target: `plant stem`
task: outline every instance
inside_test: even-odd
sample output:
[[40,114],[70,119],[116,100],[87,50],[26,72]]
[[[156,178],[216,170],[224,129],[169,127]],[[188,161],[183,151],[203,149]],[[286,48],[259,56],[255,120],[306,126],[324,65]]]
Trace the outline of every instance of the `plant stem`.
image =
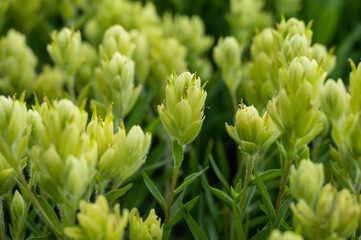
[[67,75],[67,85],[70,96],[72,101],[76,104],[76,98],[74,88],[74,74],[70,75],[69,74],[68,72]]
[[255,156],[255,155],[256,154],[250,156],[250,157],[246,171],[245,181],[244,184],[242,192],[242,195],[239,206],[240,211],[242,212],[243,210],[244,205],[248,190],[248,186],[250,179],[253,168]]
[[26,207],[19,226],[17,229],[16,235],[14,239],[14,240],[18,240],[22,231],[23,227],[24,226],[28,211],[30,207],[30,202],[27,202]]
[[115,191],[119,186],[121,183],[123,179],[120,177],[116,184],[115,184],[111,190],[111,192]]
[[34,204],[38,209],[40,213],[44,218],[50,227],[51,227],[55,234],[56,234],[59,236],[63,236],[63,233],[58,230],[54,225],[47,215],[43,209],[40,204],[35,197],[33,193],[30,189],[22,173],[19,169],[16,169],[17,172],[20,178],[20,179],[29,195],[29,196]]
[[167,231],[166,227],[169,221],[171,208],[172,206],[174,195],[174,191],[176,183],[177,176],[178,174],[179,166],[175,166],[174,168],[172,180],[170,195],[168,203],[166,216],[164,226],[163,239],[166,239],[167,237]]
[[276,219],[276,221],[279,213],[279,211],[280,209],[282,196],[283,196],[286,185],[288,179],[289,171],[292,161],[289,161],[287,158],[287,163],[285,167],[285,170],[283,174],[280,188],[279,193],[277,199],[275,213]]
[[360,173],[357,179],[357,181],[355,185],[354,191],[354,195],[357,196],[359,192],[361,183],[361,175]]

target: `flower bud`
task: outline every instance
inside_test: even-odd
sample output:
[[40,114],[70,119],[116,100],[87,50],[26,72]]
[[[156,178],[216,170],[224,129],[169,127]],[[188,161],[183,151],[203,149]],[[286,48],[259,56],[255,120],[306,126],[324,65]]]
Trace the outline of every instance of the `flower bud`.
[[286,21],[287,20],[283,19],[281,21],[277,26],[278,32],[282,34],[283,38],[287,37],[291,38],[296,35],[305,35],[307,39],[308,43],[311,43],[312,33],[311,26],[310,22],[306,27],[304,22],[295,18],[291,18]]
[[95,203],[88,203],[84,201],[81,201],[79,207],[80,211],[77,215],[78,223],[78,227],[65,227],[65,234],[69,237],[73,239],[79,240],[84,239],[94,240],[99,239],[122,239],[123,234],[128,221],[128,211],[124,209],[121,217],[120,213],[119,204],[115,205],[114,209],[111,211],[109,208],[108,202],[104,196],[99,196]]
[[316,212],[317,215],[320,220],[320,222],[326,225],[322,227],[326,228],[329,232],[333,232],[336,228],[338,224],[339,219],[337,218],[339,217],[334,214],[333,214],[336,209],[336,203],[337,191],[332,185],[328,184],[326,184],[322,189],[319,195],[315,206]]
[[24,200],[20,193],[16,190],[12,200],[11,207],[11,215],[13,219],[14,224],[16,225],[20,224],[20,223],[25,213],[25,205]]
[[135,75],[138,83],[144,83],[148,76],[150,71],[150,45],[149,43],[146,35],[137,31],[133,30],[131,33],[132,38],[135,44],[135,48],[133,53],[132,58],[135,63]]
[[[13,168],[11,168],[1,169],[1,166],[0,168],[0,197],[4,194],[5,194],[12,188],[15,183],[16,175],[17,175]],[[0,161],[3,161],[3,163],[0,162],[0,165],[5,163],[5,160],[1,160],[2,157],[0,155]]]
[[53,99],[59,98],[61,97],[63,93],[63,89],[64,79],[63,75],[59,69],[50,67],[51,66],[46,65],[43,69],[40,75],[39,75],[35,85],[35,90],[38,96],[43,96],[43,95],[51,97]]
[[318,43],[314,43],[308,50],[308,57],[311,59],[315,59],[322,67],[326,72],[331,73],[334,68],[336,64],[336,56],[332,55],[333,54],[333,50],[331,47],[331,50],[327,51],[326,47],[323,45]]
[[291,231],[286,231],[282,233],[277,229],[273,230],[268,239],[269,240],[303,240],[303,237]]
[[291,61],[295,58],[301,56],[305,56],[307,53],[308,48],[308,44],[307,39],[305,35],[297,35],[299,34],[295,35],[290,38],[286,38],[282,46],[283,57],[284,57],[286,63],[292,62]]
[[35,69],[37,64],[37,59],[31,48],[27,46],[25,36],[22,34],[12,29],[8,31],[6,36],[0,38],[0,90],[4,93],[8,95],[12,95],[15,93],[21,94],[25,90],[32,91],[32,85],[34,82],[36,77],[36,73]]
[[338,194],[335,203],[337,207],[334,211],[334,214],[336,214],[339,221],[339,223],[336,231],[338,235],[347,238],[357,229],[359,221],[360,215],[360,210],[361,212],[360,206],[356,199],[347,189],[342,189]]
[[101,58],[112,59],[113,55],[117,52],[129,58],[131,58],[135,47],[134,43],[132,42],[130,37],[128,33],[122,26],[118,25],[114,25],[106,30],[104,34],[103,41],[99,48],[99,50]]
[[130,59],[120,53],[116,52],[113,56],[110,61],[106,60],[102,61],[102,68],[98,68],[96,71],[97,83],[99,94],[103,101],[105,105],[109,105],[114,102],[113,110],[116,118],[122,118],[126,116],[134,106],[142,88],[142,85],[134,86],[134,62]]
[[280,134],[276,126],[269,117],[267,112],[265,112],[261,119],[259,115],[257,109],[252,106],[245,106],[242,102],[241,107],[237,112],[235,120],[235,126],[231,126],[226,123],[226,128],[228,133],[240,146],[242,150],[251,154],[255,154],[259,150],[261,150],[265,148],[278,138],[279,134]]
[[[181,44],[177,39],[171,38],[157,37],[154,41],[152,47],[150,51],[151,67],[150,83],[158,87],[162,90],[166,82],[166,76],[170,75],[173,71],[174,73],[179,74],[187,71],[187,63],[186,59],[187,55],[187,51],[186,47]],[[161,96],[164,96],[162,91],[158,94]]]
[[83,61],[83,57],[81,57],[80,47],[81,45],[81,35],[79,31],[75,32],[68,28],[64,28],[59,32],[54,30],[51,35],[52,43],[47,46],[47,49],[53,60],[60,69],[69,74],[72,75]]
[[[27,112],[26,105],[24,101],[24,95],[23,93],[19,100],[12,99],[9,97],[0,96],[0,153],[13,168],[19,167],[20,161],[23,157],[24,152],[26,148],[31,128],[27,126]],[[13,151],[9,151],[10,148]]]
[[163,228],[161,225],[161,219],[156,216],[154,208],[153,210],[152,208],[147,218],[143,223],[143,219],[139,215],[138,209],[134,208],[130,212],[129,216],[130,234],[130,239],[135,240],[161,240],[163,235]]
[[308,159],[301,160],[301,162],[296,171],[294,164],[291,168],[290,177],[290,187],[294,196],[298,199],[304,199],[311,207],[314,201],[321,189],[324,181],[323,164],[316,164],[312,162],[312,161]]
[[168,83],[165,89],[166,95],[165,101],[160,105],[158,105],[158,112],[162,123],[164,127],[173,140],[177,140],[180,145],[185,145],[193,141],[198,134],[202,126],[204,119],[204,105],[207,94],[204,90],[204,86],[200,86],[201,82],[200,78],[196,78],[196,75],[186,72],[178,76],[172,74],[168,80]]
[[149,133],[144,134],[142,130],[139,126],[133,126],[127,134],[123,124],[121,124],[121,128],[119,128],[117,135],[117,139],[114,147],[115,149],[115,159],[119,162],[119,166],[120,178],[124,180],[126,178],[130,176],[136,172],[144,163],[146,158],[146,154],[148,153],[151,141],[151,134]]
[[350,84],[349,88],[351,96],[349,105],[350,107],[351,112],[354,113],[358,112],[361,108],[361,63],[358,64],[357,69],[355,64],[351,59],[350,62],[352,70],[349,76],[349,80]]
[[221,68],[223,78],[227,86],[232,93],[236,92],[241,82],[241,54],[242,50],[237,41],[234,37],[227,37],[219,40],[217,45],[214,49],[214,58],[217,64]]
[[76,73],[75,74],[74,79],[75,89],[76,89],[78,93],[81,93],[84,88],[88,85],[93,82],[94,78],[94,70],[98,64],[98,54],[97,50],[94,46],[87,42],[82,42],[80,48],[81,55],[84,56],[84,61],[79,67]]
[[347,92],[342,80],[343,79],[338,79],[337,83],[333,79],[329,79],[326,83],[321,89],[320,94],[320,99],[321,107],[327,116],[332,120],[337,122],[345,112],[347,108]]

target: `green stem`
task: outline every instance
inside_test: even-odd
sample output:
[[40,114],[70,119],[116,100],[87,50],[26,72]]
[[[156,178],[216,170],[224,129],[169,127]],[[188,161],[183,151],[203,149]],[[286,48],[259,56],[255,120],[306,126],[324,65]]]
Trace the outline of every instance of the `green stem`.
[[275,213],[276,219],[277,219],[279,212],[281,204],[281,200],[285,190],[286,184],[288,179],[289,171],[291,164],[292,161],[287,161],[287,162],[284,173],[282,177],[281,185],[280,188],[279,193],[277,199]]
[[354,195],[357,196],[359,192],[361,183],[361,175],[360,173],[357,179],[357,181],[355,185],[354,191]]
[[245,180],[243,188],[241,200],[239,205],[239,209],[243,212],[244,205],[248,190],[248,186],[250,179],[253,168],[255,156],[255,154],[253,155],[251,155],[249,160],[246,172]]
[[17,229],[17,230],[14,240],[18,240],[22,231],[23,227],[25,223],[26,218],[30,207],[30,203],[28,202],[27,201],[26,207],[19,226]]
[[122,177],[120,177],[116,184],[115,184],[111,190],[111,192],[115,191],[119,186],[123,180]]
[[58,230],[54,225],[47,215],[43,209],[40,204],[35,197],[33,193],[29,187],[22,173],[19,169],[16,169],[21,181],[29,195],[29,196],[34,204],[38,209],[40,213],[44,218],[48,224],[52,229],[58,236],[63,236],[63,233]]
[[282,201],[282,199],[288,179],[290,167],[294,160],[295,155],[296,151],[296,146],[292,140],[290,139],[285,139],[286,141],[282,144],[285,146],[286,152],[286,163],[284,166],[284,171],[282,177],[281,183],[278,196],[277,199],[275,211],[275,220],[277,221],[278,216]]
[[177,178],[179,167],[180,166],[175,166],[174,168],[172,180],[171,186],[170,195],[168,203],[167,211],[164,226],[163,239],[166,239],[167,237],[167,232],[166,227],[169,221],[171,208],[172,206],[174,196],[174,192]]
[[172,150],[174,159],[174,168],[171,186],[170,195],[168,203],[167,211],[164,225],[163,238],[165,240],[167,239],[167,230],[166,228],[170,218],[170,214],[174,196],[176,194],[174,193],[178,172],[178,171],[183,159],[183,146],[179,144],[177,140],[173,140]]
[[74,88],[74,74],[70,75],[67,72],[67,85],[70,96],[72,101],[76,104],[76,98]]

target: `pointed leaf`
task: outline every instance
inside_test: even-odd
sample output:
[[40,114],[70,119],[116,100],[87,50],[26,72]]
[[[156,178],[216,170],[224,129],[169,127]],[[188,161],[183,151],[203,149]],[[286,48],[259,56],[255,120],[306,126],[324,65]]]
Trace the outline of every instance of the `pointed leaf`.
[[232,206],[234,222],[234,227],[236,232],[237,238],[239,240],[246,240],[246,238],[243,229],[241,221],[241,216],[240,211],[235,201],[234,200]]
[[[48,218],[49,218],[53,225],[56,229],[52,229],[54,232],[54,230],[60,233],[62,233],[62,227],[58,218],[52,207],[49,204],[42,196],[35,194],[34,195],[39,203],[46,214]],[[42,218],[43,218],[42,214],[37,214]],[[48,225],[47,220],[46,222],[44,218],[44,222]],[[50,228],[52,227],[50,226],[49,226]]]
[[165,213],[167,212],[167,205],[163,197],[159,191],[151,180],[146,174],[147,173],[143,173],[143,179],[148,189],[155,199],[160,205]]
[[266,208],[268,214],[267,214],[271,222],[274,223],[275,221],[275,213],[270,197],[266,188],[264,184],[259,177],[256,170],[255,172],[254,170],[256,182],[262,198],[262,200]]
[[[171,219],[169,221],[166,227],[166,229],[170,229],[177,223],[181,220],[183,216],[182,217],[182,212],[178,204],[178,209]],[[187,211],[190,211],[198,200],[199,199],[199,195],[191,200],[186,204],[184,206]],[[180,200],[179,202],[181,202]]]
[[196,222],[192,217],[185,207],[182,202],[179,202],[179,206],[183,216],[192,233],[194,238],[197,240],[206,240],[208,239],[202,231],[198,224]]
[[285,216],[287,211],[289,208],[289,206],[293,198],[292,197],[288,197],[282,204],[280,208],[280,209],[277,219],[276,223],[276,227],[277,229],[280,225],[282,221]]
[[229,207],[232,208],[232,200],[229,196],[229,195],[222,191],[218,189],[212,187],[208,185],[208,184],[204,178],[205,177],[202,177],[202,181],[203,183],[210,192]]
[[208,168],[207,166],[206,168],[201,171],[191,174],[185,178],[182,184],[175,190],[175,194],[177,194],[181,191],[187,186],[197,179],[200,175],[204,173]]
[[129,183],[129,184],[115,191],[110,192],[106,194],[105,193],[106,200],[107,198],[108,203],[111,203],[115,201],[122,196],[129,190],[132,188],[133,184],[131,183]]
[[[273,180],[273,179],[278,177],[282,175],[282,171],[279,169],[271,169],[273,170],[269,170],[262,173],[258,176],[261,180],[263,182],[270,181],[268,180]],[[249,186],[253,186],[257,185],[256,179],[252,179],[249,183]]]
[[210,153],[209,155],[209,159],[211,163],[213,169],[216,175],[222,184],[223,186],[227,191],[228,192],[230,192],[230,189],[229,184],[218,167],[212,155]]

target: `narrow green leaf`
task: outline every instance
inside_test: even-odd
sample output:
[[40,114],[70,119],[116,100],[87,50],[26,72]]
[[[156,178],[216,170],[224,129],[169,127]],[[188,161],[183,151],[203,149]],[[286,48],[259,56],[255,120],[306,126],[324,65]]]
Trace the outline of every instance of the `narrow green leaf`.
[[270,228],[272,227],[268,226],[267,226],[252,237],[251,240],[263,240],[268,238],[270,232]]
[[246,238],[243,229],[241,221],[241,216],[240,211],[235,201],[233,201],[232,206],[234,222],[234,227],[236,232],[237,238],[239,240],[245,240]]
[[[248,209],[248,205],[249,206],[253,196],[256,191],[256,187],[255,186],[248,188],[248,192],[245,200],[244,208],[241,211],[241,221],[242,221],[244,217],[246,212],[245,210]],[[237,203],[241,200],[239,199],[240,200],[236,201]]]
[[106,198],[109,203],[111,203],[115,201],[122,196],[129,190],[132,188],[133,184],[134,183],[129,183],[129,184],[115,191],[110,192],[106,194],[105,195]]
[[202,231],[198,224],[196,222],[192,217],[185,207],[182,202],[179,202],[179,206],[182,214],[193,235],[196,240],[206,240],[208,239]]
[[280,225],[282,221],[285,216],[287,211],[289,208],[289,206],[293,198],[292,197],[288,197],[282,204],[280,208],[280,209],[276,223],[276,227],[277,229]]
[[191,174],[185,178],[182,184],[175,190],[175,194],[177,194],[181,191],[187,186],[194,181],[209,168],[207,167],[201,171]]
[[[282,171],[279,169],[272,169],[274,170],[269,170],[262,173],[258,176],[262,182],[265,182],[273,179],[278,177],[282,175]],[[249,186],[253,186],[257,185],[256,179],[252,179],[249,183]]]
[[230,190],[229,184],[218,167],[212,155],[210,153],[209,155],[209,159],[211,163],[213,169],[216,175],[222,184],[225,189],[226,189],[229,194]]
[[86,87],[83,87],[78,97],[77,104],[78,102],[78,106],[81,106],[83,102],[86,98],[88,95],[88,93],[92,86],[93,82],[91,81],[86,85],[84,86]]
[[149,177],[143,171],[143,179],[148,189],[155,199],[160,205],[165,213],[167,212],[167,205],[163,197],[159,191]]
[[46,235],[39,236],[27,238],[27,240],[40,240],[47,239],[45,238],[49,235],[48,234]]
[[229,196],[229,195],[222,191],[218,189],[214,188],[210,186],[209,186],[204,177],[202,177],[202,181],[206,188],[214,195],[220,200],[224,203],[229,207],[232,208],[232,200]]
[[266,188],[264,184],[259,177],[257,173],[257,171],[254,171],[257,184],[259,190],[261,195],[262,200],[267,210],[268,216],[272,224],[273,223],[275,222],[275,213],[270,197]]
[[[45,212],[47,216],[53,224],[53,226],[57,229],[51,229],[57,231],[60,233],[62,233],[62,227],[58,218],[52,207],[49,204],[42,196],[35,194],[34,195],[41,206],[42,208]],[[43,218],[42,214],[37,214],[42,218]],[[46,224],[47,224],[47,220],[43,219]]]
[[[172,227],[182,219],[182,213],[178,203],[178,210],[176,212],[171,218],[168,223],[166,227],[167,230],[171,229]],[[198,200],[199,199],[199,195],[191,200],[186,204],[183,206],[188,210],[186,211],[190,211]],[[180,200],[179,202],[181,202]]]

